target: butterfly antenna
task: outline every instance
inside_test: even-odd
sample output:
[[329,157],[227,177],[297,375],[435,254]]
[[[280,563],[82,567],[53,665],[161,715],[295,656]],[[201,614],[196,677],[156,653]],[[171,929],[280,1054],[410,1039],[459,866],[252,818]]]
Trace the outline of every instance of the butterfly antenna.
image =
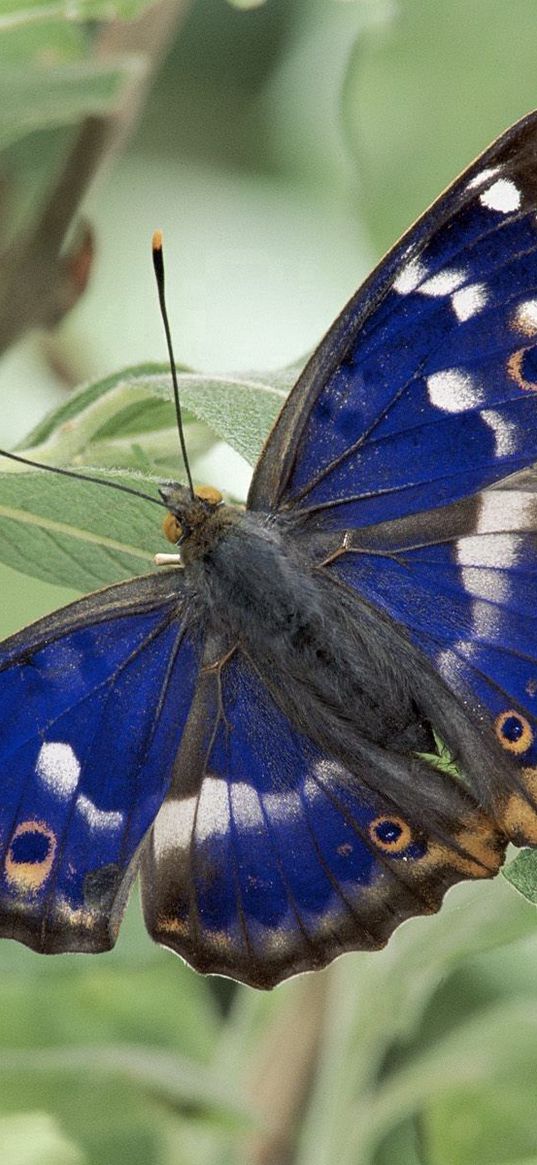
[[187,455],[182,419],[179,391],[170,329],[165,299],[165,279],[163,253],[163,240],[161,231],[157,230],[153,233],[152,242],[152,250],[153,262],[157,285],[160,308],[165,332],[172,378],[177,426],[182,456],[184,462],[189,489],[192,497],[195,496],[192,478]]
[[66,468],[53,466],[10,452],[0,449],[0,456],[27,466],[83,481],[108,487],[127,494],[143,499],[166,509],[164,502],[143,492],[123,484],[85,474]]

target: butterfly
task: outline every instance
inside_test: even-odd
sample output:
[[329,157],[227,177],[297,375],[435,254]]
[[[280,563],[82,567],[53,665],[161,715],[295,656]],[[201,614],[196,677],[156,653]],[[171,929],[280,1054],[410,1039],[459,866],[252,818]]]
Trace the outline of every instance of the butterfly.
[[[402,919],[437,910],[448,887],[460,880],[492,877],[501,866],[507,841],[537,845],[537,491],[529,468],[537,457],[537,118],[535,112],[511,128],[470,167],[388,254],[330,328],[287,399],[257,464],[245,511],[223,504],[220,494],[170,482],[161,488],[168,537],[180,545],[180,564],[105,589],[68,606],[8,639],[0,650],[0,933],[44,952],[105,950],[114,944],[133,877],[140,871],[144,915],[150,935],[198,968],[266,989],[291,974],[323,966],[345,950],[381,948]],[[434,762],[439,737],[457,763],[459,776]]]

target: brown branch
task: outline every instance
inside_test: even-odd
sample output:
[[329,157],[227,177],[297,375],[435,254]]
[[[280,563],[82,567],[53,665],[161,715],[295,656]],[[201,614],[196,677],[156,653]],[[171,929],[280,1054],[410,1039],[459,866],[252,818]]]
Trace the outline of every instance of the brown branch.
[[248,1137],[242,1160],[245,1165],[292,1165],[295,1142],[301,1114],[305,1108],[314,1076],[324,1022],[329,972],[318,972],[302,977],[286,987],[287,995],[285,1006],[278,1009],[272,1027],[265,1033],[253,1064],[248,1065],[248,1082],[247,1091],[261,1120],[263,1131]]
[[143,60],[145,68],[124,85],[120,104],[107,117],[89,117],[83,122],[63,168],[33,226],[0,254],[0,354],[30,329],[54,327],[75,304],[87,285],[93,254],[93,238],[89,226],[84,226],[68,250],[64,251],[66,239],[88,188],[125,143],[137,120],[151,80],[170,40],[174,26],[186,12],[190,0],[161,0],[132,23],[115,21],[103,26],[96,40],[95,55],[101,60],[133,54]]

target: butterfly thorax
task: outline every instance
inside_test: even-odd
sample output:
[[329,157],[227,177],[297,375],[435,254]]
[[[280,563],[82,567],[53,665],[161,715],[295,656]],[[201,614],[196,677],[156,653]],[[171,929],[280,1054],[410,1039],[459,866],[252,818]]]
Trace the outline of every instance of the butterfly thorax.
[[410,646],[394,642],[394,633],[385,620],[363,603],[349,602],[322,570],[312,570],[312,564],[302,553],[292,531],[269,516],[222,505],[177,514],[183,528],[189,526],[180,546],[192,614],[224,644],[224,656],[237,645],[265,675],[272,677],[277,690],[293,693],[288,709],[294,722],[304,727],[315,724],[325,743],[334,734],[351,738],[358,728],[363,736],[381,742],[388,735],[412,746],[425,746],[429,738],[414,705],[410,677],[413,673]]

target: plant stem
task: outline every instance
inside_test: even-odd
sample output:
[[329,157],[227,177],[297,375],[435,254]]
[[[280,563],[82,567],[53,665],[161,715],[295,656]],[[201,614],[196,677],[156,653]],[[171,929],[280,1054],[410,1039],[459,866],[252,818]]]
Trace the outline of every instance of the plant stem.
[[93,236],[90,227],[84,224],[66,251],[65,243],[81,202],[95,178],[123,147],[139,116],[150,82],[171,38],[174,27],[188,9],[189,0],[161,0],[132,22],[113,21],[99,29],[93,50],[97,59],[131,56],[141,67],[131,70],[130,77],[124,85],[119,103],[106,117],[88,117],[83,121],[63,167],[33,226],[0,253],[0,354],[28,331],[35,328],[54,328],[75,304],[87,286],[93,257]]

